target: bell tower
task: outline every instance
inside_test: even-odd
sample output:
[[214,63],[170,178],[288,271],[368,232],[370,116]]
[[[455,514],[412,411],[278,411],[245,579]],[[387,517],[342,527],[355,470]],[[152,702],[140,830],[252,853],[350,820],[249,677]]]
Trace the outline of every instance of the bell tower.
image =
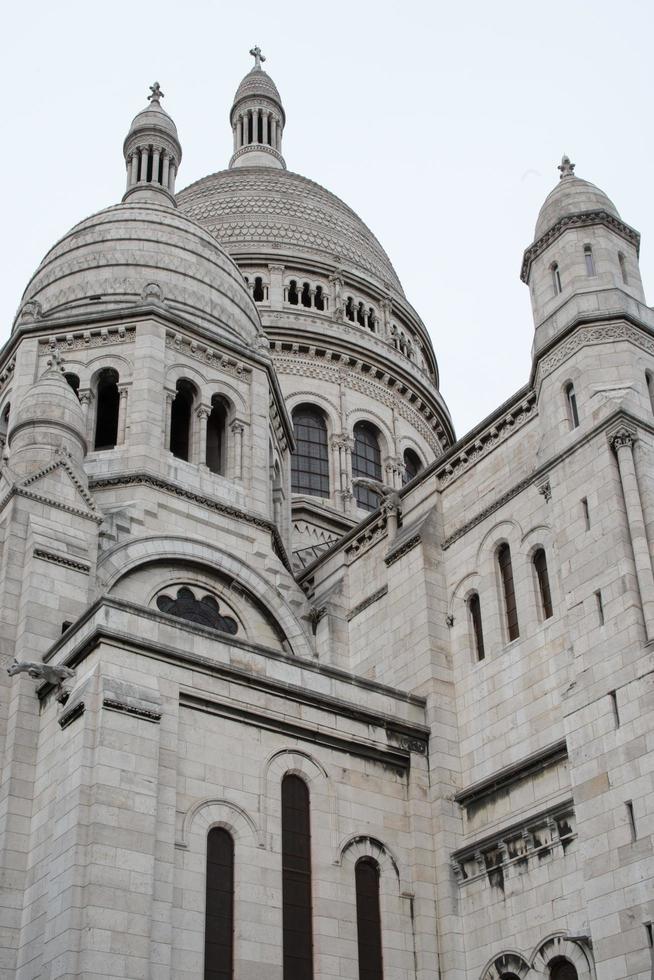
[[266,60],[259,47],[255,46],[249,52],[255,59],[255,65],[243,79],[238,87],[230,114],[230,118],[234,139],[234,152],[229,164],[229,168],[248,167],[265,167],[287,169],[282,153],[282,136],[285,123],[285,114],[276,85],[267,73],[262,69],[261,64]]

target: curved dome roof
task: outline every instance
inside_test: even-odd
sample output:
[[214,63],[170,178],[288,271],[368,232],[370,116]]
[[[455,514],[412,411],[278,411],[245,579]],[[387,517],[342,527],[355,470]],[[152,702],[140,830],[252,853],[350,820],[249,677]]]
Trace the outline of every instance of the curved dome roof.
[[255,67],[244,77],[239,85],[234,98],[234,105],[244,98],[263,96],[271,99],[275,101],[281,106],[281,98],[278,90],[273,80],[263,69]]
[[539,212],[535,230],[535,240],[540,238],[562,218],[567,216],[595,210],[604,210],[615,217],[621,218],[613,203],[603,191],[591,183],[573,175],[569,175],[561,179],[545,200]]
[[47,253],[25,290],[17,318],[36,309],[43,318],[55,320],[74,315],[119,311],[140,305],[158,303],[171,311],[240,342],[250,344],[261,331],[259,316],[238,268],[212,236],[198,224],[172,207],[148,202],[127,202],[99,212],[79,223]]
[[127,139],[134,134],[142,131],[161,130],[171,136],[178,141],[179,139],[176,126],[172,118],[161,106],[158,101],[154,100],[135,116],[130,126]]
[[335,267],[349,267],[356,273],[390,286],[403,296],[403,290],[390,260],[374,235],[354,211],[336,196],[311,180],[286,170],[255,167],[221,171],[200,180],[177,194],[178,206],[210,231],[232,255],[240,257],[261,252],[282,254],[286,251],[297,257],[318,258]]
[[54,423],[69,429],[85,441],[85,420],[81,404],[59,368],[51,367],[43,373],[37,382],[28,389],[15,410],[11,412],[9,438],[10,444],[17,429],[28,424]]

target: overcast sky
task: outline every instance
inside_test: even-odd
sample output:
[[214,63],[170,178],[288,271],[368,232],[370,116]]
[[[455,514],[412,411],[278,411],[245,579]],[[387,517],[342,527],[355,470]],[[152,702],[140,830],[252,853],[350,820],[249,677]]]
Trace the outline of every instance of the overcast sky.
[[283,148],[288,167],[323,184],[356,210],[384,245],[411,301],[430,330],[440,367],[441,387],[460,437],[528,380],[533,329],[528,291],[518,278],[522,253],[531,241],[538,208],[559,177],[556,167],[564,151],[577,163],[577,173],[606,190],[624,219],[642,232],[641,266],[647,296],[654,298],[654,195],[652,191],[652,36],[654,5],[646,0],[447,2],[440,0],[333,0],[323,3],[202,0],[98,3],[93,0],[25,0],[4,7],[0,73],[4,146],[0,159],[4,192],[0,339],[6,339],[24,287],[46,250],[79,219],[119,200],[124,190],[123,140],[133,115],[145,105],[149,85],[157,78],[166,94],[164,106],[176,121],[184,153],[178,188],[227,165],[232,148],[228,115],[236,85],[252,65],[249,47],[260,44],[288,115]]

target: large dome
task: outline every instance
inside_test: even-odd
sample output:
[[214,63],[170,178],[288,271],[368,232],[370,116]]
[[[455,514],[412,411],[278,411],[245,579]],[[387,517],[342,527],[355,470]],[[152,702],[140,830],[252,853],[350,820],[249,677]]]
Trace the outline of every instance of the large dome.
[[117,312],[144,304],[160,303],[174,313],[226,335],[238,342],[250,344],[261,331],[258,313],[237,267],[212,236],[190,218],[171,207],[148,202],[122,203],[99,212],[79,223],[48,252],[24,292],[17,318],[36,314],[55,323],[58,319],[101,312]]
[[210,231],[235,258],[264,254],[269,261],[271,253],[279,254],[281,262],[286,251],[296,260],[304,256],[313,261],[322,261],[332,267],[350,268],[355,274],[374,279],[381,286],[388,285],[403,296],[402,287],[390,261],[377,239],[355,212],[337,197],[315,182],[286,170],[256,167],[220,171],[200,180],[178,193],[179,207]]
[[535,241],[540,238],[562,218],[591,211],[602,210],[617,218],[621,218],[613,203],[604,192],[593,184],[572,174],[563,178],[548,195],[539,212],[535,230]]

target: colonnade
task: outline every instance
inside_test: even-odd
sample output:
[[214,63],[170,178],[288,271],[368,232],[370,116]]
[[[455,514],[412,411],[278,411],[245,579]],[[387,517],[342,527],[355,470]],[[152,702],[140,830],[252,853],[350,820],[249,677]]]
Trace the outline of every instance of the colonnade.
[[[173,155],[163,148],[150,146],[136,148],[127,158],[127,190],[139,183],[151,183],[158,184],[170,193],[174,194],[177,163]],[[150,180],[148,180],[148,173],[149,169],[151,174]]]
[[[234,145],[234,151],[250,144],[267,145],[281,153],[281,145],[282,127],[281,120],[273,112],[260,108],[245,110],[238,115],[233,123]],[[261,129],[261,139],[258,138]]]

